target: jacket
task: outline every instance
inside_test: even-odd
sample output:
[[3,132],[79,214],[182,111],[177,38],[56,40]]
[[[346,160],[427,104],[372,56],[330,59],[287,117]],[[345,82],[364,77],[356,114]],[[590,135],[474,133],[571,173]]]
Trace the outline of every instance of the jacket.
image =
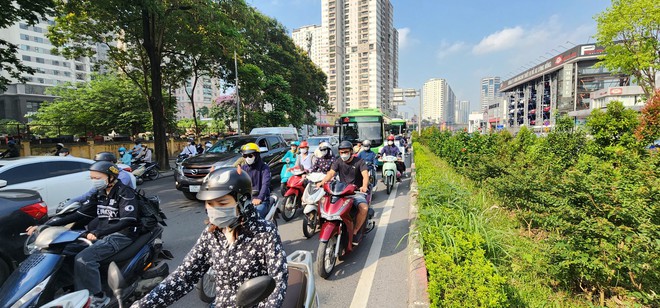
[[263,201],[267,199],[270,195],[270,186],[271,174],[269,166],[263,162],[263,160],[260,155],[257,155],[255,161],[252,165],[245,164],[240,167],[251,177],[253,191],[258,190],[259,192],[257,198]]
[[366,162],[370,162],[376,165],[377,163],[378,162],[376,153],[370,150],[364,150],[360,152],[357,157],[360,158]]
[[396,145],[392,145],[392,146],[387,145],[383,147],[380,152],[381,155],[395,156],[399,156],[403,153],[401,153]]
[[300,168],[304,170],[311,170],[314,164],[314,157],[313,153],[308,153],[306,158],[302,156],[304,155],[300,154],[297,157],[296,164],[295,166]]
[[[293,152],[289,151],[288,150],[280,162],[284,162],[282,169],[280,174],[281,182],[284,183],[291,177],[292,173],[286,169],[294,167],[296,160],[296,154]],[[286,162],[287,158],[289,159],[289,163]]]
[[317,158],[315,161],[311,171],[314,172],[318,172],[327,173],[330,169],[335,159],[335,157],[330,153],[320,158]]

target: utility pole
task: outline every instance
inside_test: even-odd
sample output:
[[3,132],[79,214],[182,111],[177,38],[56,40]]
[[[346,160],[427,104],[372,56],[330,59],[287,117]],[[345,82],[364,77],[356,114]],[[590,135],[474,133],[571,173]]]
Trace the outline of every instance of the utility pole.
[[236,51],[234,51],[235,73],[235,98],[237,114],[237,134],[240,135],[241,133],[241,120],[240,106],[239,85],[239,81],[237,63],[237,56]]

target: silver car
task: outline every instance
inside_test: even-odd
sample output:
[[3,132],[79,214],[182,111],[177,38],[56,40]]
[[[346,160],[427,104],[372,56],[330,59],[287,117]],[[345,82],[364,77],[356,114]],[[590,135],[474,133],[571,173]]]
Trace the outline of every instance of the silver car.
[[314,153],[314,152],[322,142],[326,142],[330,143],[332,152],[333,152],[334,157],[338,155],[338,149],[339,141],[337,137],[333,136],[317,136],[313,137],[309,137],[306,141],[308,142],[309,146],[309,151],[310,153]]

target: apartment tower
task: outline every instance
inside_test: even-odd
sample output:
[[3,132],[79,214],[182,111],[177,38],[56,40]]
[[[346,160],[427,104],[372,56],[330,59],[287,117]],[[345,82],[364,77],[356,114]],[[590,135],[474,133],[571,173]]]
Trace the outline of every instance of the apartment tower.
[[424,83],[423,90],[423,119],[437,124],[452,124],[454,123],[456,100],[455,96],[451,88],[445,79],[433,78]]
[[480,92],[481,104],[481,111],[483,112],[488,110],[490,105],[500,102],[502,97],[500,93],[500,86],[501,82],[500,77],[486,77],[481,79],[481,88]]

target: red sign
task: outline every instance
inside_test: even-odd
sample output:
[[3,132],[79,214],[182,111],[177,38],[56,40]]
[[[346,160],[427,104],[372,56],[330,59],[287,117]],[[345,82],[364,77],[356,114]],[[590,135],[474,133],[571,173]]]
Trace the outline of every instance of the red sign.
[[610,94],[614,95],[618,95],[623,93],[623,89],[621,88],[610,88]]

